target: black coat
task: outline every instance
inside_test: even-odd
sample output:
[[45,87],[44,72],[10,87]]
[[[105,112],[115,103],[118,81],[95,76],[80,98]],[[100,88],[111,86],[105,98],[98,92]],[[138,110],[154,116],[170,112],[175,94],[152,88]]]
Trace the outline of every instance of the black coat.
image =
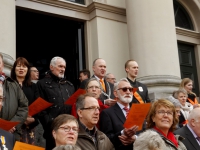
[[183,141],[182,141],[185,146],[186,146],[187,150],[200,150],[200,147],[197,141],[187,126],[185,126],[181,128],[176,130],[174,133],[180,135],[185,138]]
[[[4,136],[5,140],[5,144],[7,149],[8,147],[8,150],[13,150],[15,142],[15,140],[14,135],[4,130],[0,129],[0,136],[3,136]],[[3,150],[2,142],[0,139],[0,149]],[[1,140],[1,137],[0,138]]]
[[116,103],[115,105],[103,110],[100,114],[100,120],[99,124],[100,128],[100,131],[104,132],[108,137],[115,147],[115,150],[133,150],[133,144],[132,144],[125,146],[122,144],[118,137],[119,136],[121,135],[121,131],[124,129],[123,125],[126,120],[125,116],[122,111],[118,104]]
[[[113,92],[114,85],[112,83],[108,82],[104,79],[104,83],[106,88],[106,92],[104,92],[101,94],[99,99],[104,103],[104,100],[109,99],[114,99],[115,98]],[[86,87],[86,85],[89,80],[90,79],[86,79],[82,81],[80,87],[81,89],[85,89]],[[94,74],[91,78],[95,78]]]

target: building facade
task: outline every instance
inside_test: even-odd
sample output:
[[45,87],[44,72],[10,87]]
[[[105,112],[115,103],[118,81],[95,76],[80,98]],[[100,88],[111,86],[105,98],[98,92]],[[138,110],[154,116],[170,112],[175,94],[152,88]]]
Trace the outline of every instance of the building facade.
[[[200,12],[200,0],[131,0],[14,0],[10,1],[6,0],[2,0],[0,7],[0,52],[4,53],[5,71],[8,76],[13,63],[17,56],[16,41],[16,10],[19,9],[42,13],[56,16],[71,20],[80,21],[84,23],[84,51],[85,67],[92,71],[92,63],[95,58],[102,58],[106,60],[107,64],[107,71],[112,73],[119,79],[126,76],[124,65],[128,59],[133,59],[137,61],[139,65],[139,75],[137,80],[141,81],[148,86],[150,99],[153,99],[168,96],[179,87],[180,82],[182,77],[189,77],[193,79],[195,83],[195,92],[199,97],[200,73]],[[82,59],[81,59],[78,66],[82,65]],[[80,67],[76,70],[82,70]]]

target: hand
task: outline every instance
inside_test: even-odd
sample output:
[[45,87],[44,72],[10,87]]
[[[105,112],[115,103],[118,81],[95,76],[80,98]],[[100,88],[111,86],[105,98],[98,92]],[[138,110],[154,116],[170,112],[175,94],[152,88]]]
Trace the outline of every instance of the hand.
[[135,136],[129,137],[125,135],[120,135],[122,136],[118,136],[118,137],[122,143],[122,144],[126,146],[127,145],[132,144],[135,140],[136,139]]
[[17,129],[14,127],[9,130],[10,133],[15,133],[13,132]]
[[36,121],[35,120],[34,118],[29,116],[30,117],[27,117],[26,121],[23,123],[26,125],[28,125]]
[[127,129],[126,127],[124,130],[124,135],[129,136],[127,137],[131,137],[135,135],[137,130],[138,130],[138,126],[134,125],[133,127]]
[[109,106],[113,106],[117,101],[112,99],[107,99],[103,101],[105,102],[105,104]]

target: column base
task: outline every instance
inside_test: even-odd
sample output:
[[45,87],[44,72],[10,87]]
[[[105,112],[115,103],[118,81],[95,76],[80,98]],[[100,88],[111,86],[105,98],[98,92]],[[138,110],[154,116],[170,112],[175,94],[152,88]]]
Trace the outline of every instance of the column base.
[[4,70],[3,71],[6,75],[7,76],[11,77],[10,76],[10,73],[13,66],[15,60],[9,55],[1,52],[1,53],[3,56],[4,66]]

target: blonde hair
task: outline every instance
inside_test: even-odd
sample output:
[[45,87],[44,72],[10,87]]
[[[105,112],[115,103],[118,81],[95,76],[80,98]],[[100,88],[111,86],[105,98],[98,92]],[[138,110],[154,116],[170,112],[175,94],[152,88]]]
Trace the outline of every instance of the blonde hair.
[[[183,78],[180,84],[180,88],[183,89],[185,89],[185,85],[186,85],[190,82],[192,82],[193,85],[193,81],[189,78]],[[192,94],[196,96],[196,94],[192,92],[189,93]]]

